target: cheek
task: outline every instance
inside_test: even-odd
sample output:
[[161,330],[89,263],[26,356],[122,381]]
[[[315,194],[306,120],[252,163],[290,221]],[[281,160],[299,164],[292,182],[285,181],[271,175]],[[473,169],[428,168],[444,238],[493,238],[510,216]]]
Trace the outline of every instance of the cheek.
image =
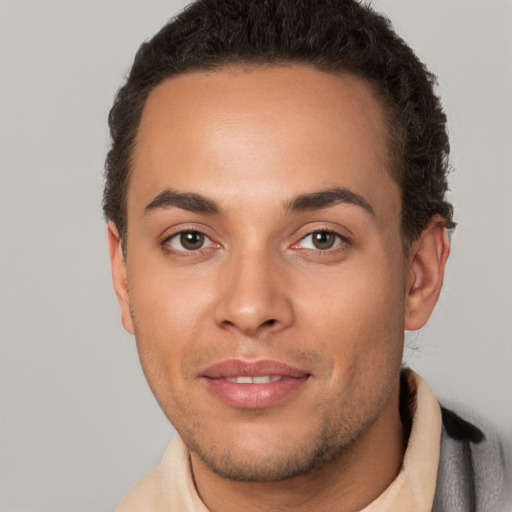
[[133,272],[132,280],[128,275],[130,286],[129,293],[131,306],[134,317],[135,334],[143,365],[160,366],[164,370],[175,376],[180,373],[179,366],[187,353],[192,352],[199,337],[198,332],[204,325],[211,309],[212,297],[202,279],[189,279],[173,276],[167,271],[159,272],[154,269],[141,272]]
[[374,261],[358,268],[336,269],[313,284],[306,285],[303,290],[297,290],[295,296],[303,298],[295,305],[301,310],[297,316],[299,320],[298,329],[310,331],[310,340],[336,360],[346,373],[359,364],[380,364],[387,359],[400,360],[403,340],[404,296],[403,277],[398,264],[392,264],[390,259],[380,258],[380,262]]
[[135,335],[140,362],[147,381],[158,403],[171,422],[178,422],[181,412],[187,409],[189,388],[193,380],[193,376],[187,373],[183,366],[185,361],[189,360],[197,349],[197,342],[200,338],[199,331],[203,323],[205,307],[198,296],[200,290],[192,284],[162,276],[156,278],[150,272],[146,275],[139,273],[130,290],[130,298],[134,319]]
[[182,329],[193,329],[200,320],[199,318],[206,304],[212,302],[203,276],[196,276],[178,272],[174,272],[164,264],[149,266],[139,265],[138,270],[134,263],[133,267],[128,266],[128,276],[130,301],[140,322],[153,329],[168,328],[176,324]]

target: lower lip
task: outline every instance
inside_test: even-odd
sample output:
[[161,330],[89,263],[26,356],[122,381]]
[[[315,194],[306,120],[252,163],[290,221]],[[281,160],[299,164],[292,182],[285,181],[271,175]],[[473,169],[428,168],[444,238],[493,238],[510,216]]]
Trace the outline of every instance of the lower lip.
[[307,381],[309,377],[308,375],[301,377],[283,377],[281,380],[262,384],[240,384],[228,381],[225,379],[216,379],[204,377],[201,379],[212,393],[226,404],[233,407],[252,409],[257,409],[269,407],[278,403],[299,390]]

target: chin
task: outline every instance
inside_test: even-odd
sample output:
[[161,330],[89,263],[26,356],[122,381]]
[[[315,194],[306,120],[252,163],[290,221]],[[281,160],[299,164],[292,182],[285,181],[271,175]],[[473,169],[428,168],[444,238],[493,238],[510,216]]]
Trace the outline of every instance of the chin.
[[190,451],[201,464],[223,479],[242,482],[274,482],[287,480],[310,474],[324,465],[344,457],[347,450],[370,425],[365,424],[354,430],[331,425],[300,432],[296,430],[290,432],[290,423],[287,429],[278,435],[275,429],[270,428],[263,436],[260,429],[257,435],[249,429],[237,435],[230,431],[224,440],[217,438],[209,443],[195,435],[193,440],[187,435],[184,440]]
[[197,458],[214,473],[224,479],[242,482],[267,482],[288,480],[300,476],[306,475],[330,461],[341,451],[338,446],[334,449],[325,450],[325,448],[310,452],[306,452],[295,446],[290,451],[289,447],[284,447],[270,454],[260,454],[256,458],[252,454],[245,454],[242,450],[232,447],[221,453],[214,453],[210,452],[204,453],[196,451]]

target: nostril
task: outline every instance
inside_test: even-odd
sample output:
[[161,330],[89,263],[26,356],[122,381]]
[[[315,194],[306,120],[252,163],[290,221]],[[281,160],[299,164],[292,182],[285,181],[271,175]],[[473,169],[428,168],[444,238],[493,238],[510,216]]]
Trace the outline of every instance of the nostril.
[[274,324],[275,322],[276,324],[276,320],[274,319],[270,319],[263,323],[265,324],[262,325],[269,325],[269,326]]

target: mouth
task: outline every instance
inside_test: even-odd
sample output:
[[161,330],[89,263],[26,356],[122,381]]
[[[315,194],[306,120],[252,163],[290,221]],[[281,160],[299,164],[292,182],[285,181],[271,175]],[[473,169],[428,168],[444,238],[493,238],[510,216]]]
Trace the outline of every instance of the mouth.
[[210,392],[228,406],[245,409],[260,409],[272,406],[282,402],[302,388],[308,381],[311,376],[309,372],[285,364],[277,361],[266,360],[254,361],[247,361],[235,359],[220,362],[208,368],[200,374],[200,379]]

